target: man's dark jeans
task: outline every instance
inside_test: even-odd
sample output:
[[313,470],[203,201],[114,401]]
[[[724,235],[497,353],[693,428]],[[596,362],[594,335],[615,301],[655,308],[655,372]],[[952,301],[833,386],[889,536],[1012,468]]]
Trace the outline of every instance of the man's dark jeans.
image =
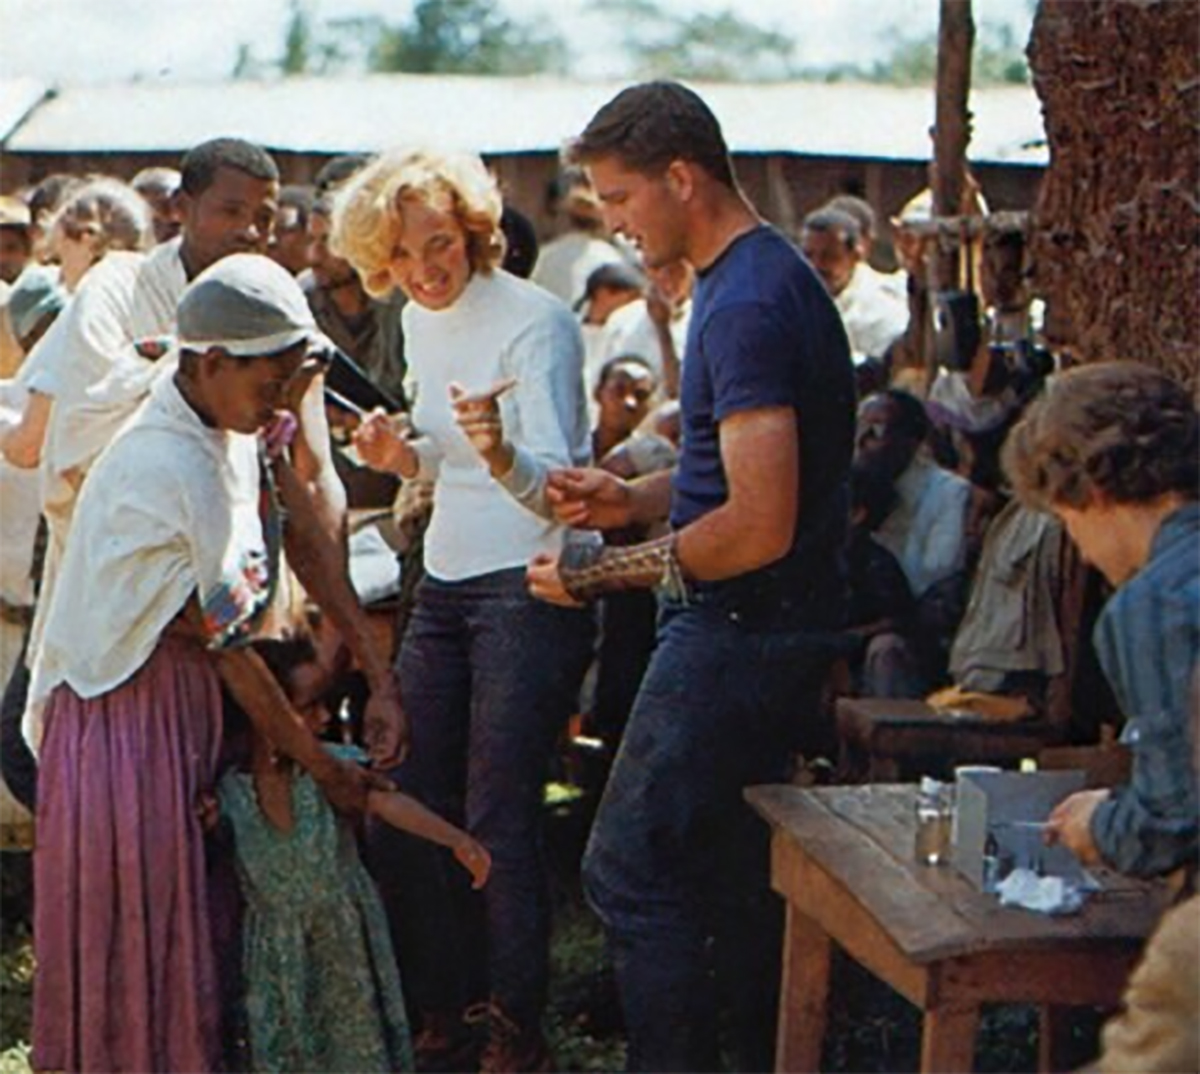
[[[411,755],[393,774],[401,788],[447,819],[463,825],[493,854],[492,873],[483,893],[486,936],[479,936],[479,895],[469,890],[469,876],[445,850],[374,823],[368,833],[369,860],[389,914],[410,1005],[421,1011],[461,1011],[481,977],[509,1016],[522,1025],[538,1024],[547,988],[550,908],[542,838],[543,790],[551,751],[577,701],[579,687],[590,658],[594,629],[591,611],[560,608],[532,599],[527,592],[522,568],[451,583],[425,578],[398,660],[402,701],[412,726]],[[486,952],[486,972],[478,965]]]
[[770,1070],[779,982],[782,906],[769,889],[769,831],[742,800],[744,787],[786,779],[797,723],[812,714],[831,651],[829,635],[796,627],[794,614],[747,616],[720,601],[663,605],[657,647],[636,702],[599,810],[584,861],[585,891],[608,931],[629,1039],[629,1071],[706,1071],[720,1069],[717,1041],[718,1007],[731,1010],[736,1070]]

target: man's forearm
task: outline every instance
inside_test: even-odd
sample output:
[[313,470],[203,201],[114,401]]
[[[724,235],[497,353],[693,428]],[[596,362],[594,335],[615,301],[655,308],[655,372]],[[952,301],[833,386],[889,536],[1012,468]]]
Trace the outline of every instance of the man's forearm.
[[630,496],[631,525],[651,525],[663,521],[669,516],[670,510],[672,470],[662,470],[629,482]]
[[366,619],[348,578],[343,546],[331,539],[319,517],[310,494],[289,464],[279,459],[273,466],[282,502],[288,517],[285,529],[285,546],[289,562],[306,590],[329,617],[360,664],[373,687],[387,680],[390,674],[388,662],[378,650],[367,624]]
[[787,553],[791,544],[790,535],[778,526],[762,525],[753,512],[736,508],[729,502],[681,529],[677,536],[677,555],[684,574],[689,578],[706,581],[717,581],[735,577],[773,563]]

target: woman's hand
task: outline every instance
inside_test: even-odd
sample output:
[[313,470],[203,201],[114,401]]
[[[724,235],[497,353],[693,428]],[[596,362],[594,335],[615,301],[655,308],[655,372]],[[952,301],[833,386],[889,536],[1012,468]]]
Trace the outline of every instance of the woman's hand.
[[483,392],[469,395],[461,384],[453,383],[449,386],[450,401],[458,425],[488,466],[493,478],[502,476],[512,469],[514,457],[513,449],[505,440],[502,419],[498,401],[500,396],[516,384],[515,378],[508,378],[495,384]]
[[360,457],[373,469],[384,472],[395,473],[407,478],[415,477],[419,466],[418,456],[408,440],[409,429],[403,419],[393,417],[378,407],[368,415],[353,434],[353,443]]

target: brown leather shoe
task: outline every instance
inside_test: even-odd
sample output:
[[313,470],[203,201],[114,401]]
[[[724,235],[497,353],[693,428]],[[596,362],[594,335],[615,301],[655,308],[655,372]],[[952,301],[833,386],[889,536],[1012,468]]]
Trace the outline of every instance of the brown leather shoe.
[[488,1038],[479,1069],[481,1074],[548,1074],[556,1070],[555,1060],[538,1026],[520,1026],[494,1001],[487,1005]]

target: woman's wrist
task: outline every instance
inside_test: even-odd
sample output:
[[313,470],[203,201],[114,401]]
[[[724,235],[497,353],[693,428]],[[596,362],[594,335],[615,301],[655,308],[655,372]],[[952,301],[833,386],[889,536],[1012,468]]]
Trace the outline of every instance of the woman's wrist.
[[505,440],[496,448],[488,452],[483,456],[492,477],[497,480],[504,478],[511,472],[515,464],[515,449]]

